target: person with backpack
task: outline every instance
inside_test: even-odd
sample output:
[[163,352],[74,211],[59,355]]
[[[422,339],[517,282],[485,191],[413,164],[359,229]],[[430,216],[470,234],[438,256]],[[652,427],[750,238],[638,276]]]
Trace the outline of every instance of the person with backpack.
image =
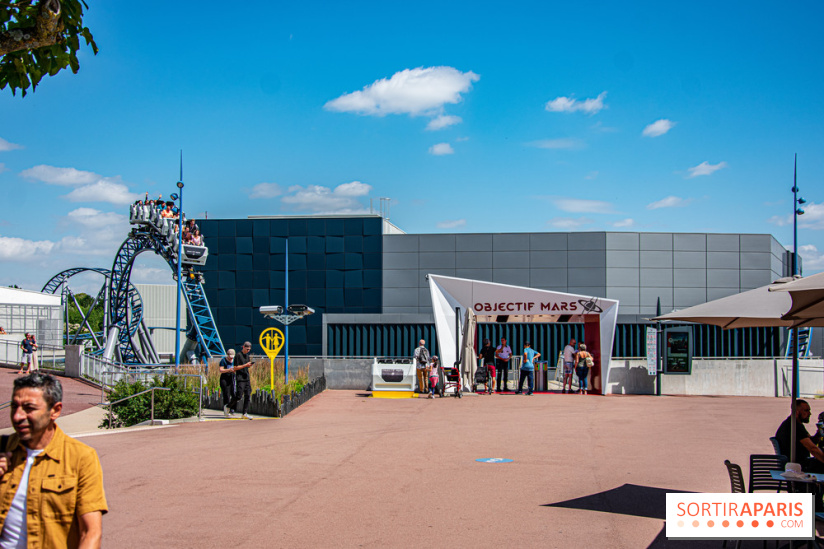
[[592,355],[586,351],[586,345],[582,343],[579,346],[579,350],[576,355],[577,363],[575,370],[577,376],[579,380],[579,390],[580,394],[587,395],[588,383],[588,378],[590,369],[594,364]]
[[430,358],[429,352],[425,346],[425,340],[422,338],[419,342],[419,346],[414,350],[413,358],[416,368],[418,391],[419,393],[423,393],[427,391],[427,375],[426,373],[429,368]]

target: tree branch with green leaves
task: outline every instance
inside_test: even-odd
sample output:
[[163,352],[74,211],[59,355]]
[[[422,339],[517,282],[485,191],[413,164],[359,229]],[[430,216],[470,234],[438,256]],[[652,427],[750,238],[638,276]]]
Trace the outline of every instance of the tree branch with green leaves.
[[79,69],[78,53],[81,37],[96,55],[99,50],[89,29],[83,26],[83,10],[89,8],[84,0],[0,0],[0,89],[10,88],[14,95],[19,89],[24,97],[30,87],[33,92],[44,76],[52,76],[68,67],[76,74]]

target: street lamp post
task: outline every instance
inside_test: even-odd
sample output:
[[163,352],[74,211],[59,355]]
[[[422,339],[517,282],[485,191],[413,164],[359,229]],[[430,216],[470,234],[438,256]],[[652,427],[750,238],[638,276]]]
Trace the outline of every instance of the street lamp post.
[[183,232],[183,192],[184,184],[182,180],[182,165],[181,168],[181,180],[176,183],[179,190],[179,195],[172,194],[173,200],[178,199],[178,239],[177,262],[177,285],[176,308],[175,364],[175,371],[178,372],[180,365],[180,332],[181,328],[180,324],[182,281],[182,268],[183,246],[182,236]]
[[[791,327],[792,356],[792,374],[791,435],[790,440],[795,442],[797,429],[796,413],[797,401],[800,393],[799,386],[798,337],[798,327]],[[803,215],[804,211],[800,206],[806,203],[804,199],[798,196],[797,177],[797,153],[794,160],[794,177],[792,190],[793,194],[793,239],[792,276],[794,277],[798,274],[797,255],[797,219],[799,215]],[[790,449],[790,462],[795,462],[796,458],[796,449],[795,444],[791,444]]]

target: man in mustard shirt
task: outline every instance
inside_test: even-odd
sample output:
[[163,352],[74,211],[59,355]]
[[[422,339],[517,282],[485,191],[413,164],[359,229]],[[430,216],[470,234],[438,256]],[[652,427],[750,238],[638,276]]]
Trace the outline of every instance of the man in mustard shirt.
[[108,511],[103,486],[101,465],[94,449],[67,436],[55,423],[62,410],[62,387],[56,378],[47,374],[34,373],[15,380],[11,404],[11,419],[16,434],[0,439],[0,548],[48,548],[57,547],[80,548],[100,548],[102,534],[102,515]]

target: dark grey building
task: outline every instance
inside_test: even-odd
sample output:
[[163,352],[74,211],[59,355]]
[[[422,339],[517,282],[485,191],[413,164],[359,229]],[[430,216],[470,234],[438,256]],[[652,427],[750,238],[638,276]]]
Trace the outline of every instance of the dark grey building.
[[[664,313],[761,286],[788,274],[791,257],[774,237],[764,234],[650,233],[612,232],[462,234],[407,234],[377,215],[354,216],[271,217],[240,220],[207,220],[200,224],[211,254],[206,266],[207,294],[223,341],[229,346],[247,339],[255,341],[259,332],[272,324],[253,309],[263,305],[283,304],[288,244],[289,303],[306,303],[318,312],[290,327],[290,352],[299,355],[369,356],[409,354],[420,336],[434,343],[434,327],[426,275],[430,273],[610,298],[620,300],[619,328],[614,349],[614,356],[642,356],[645,319],[654,315],[659,298]],[[696,353],[708,356],[772,356],[779,353],[783,334],[779,329],[749,329],[724,332],[710,327],[696,328]],[[515,340],[530,338],[550,350],[572,335],[581,336],[582,325],[490,325],[481,327],[481,337],[506,335]]]

